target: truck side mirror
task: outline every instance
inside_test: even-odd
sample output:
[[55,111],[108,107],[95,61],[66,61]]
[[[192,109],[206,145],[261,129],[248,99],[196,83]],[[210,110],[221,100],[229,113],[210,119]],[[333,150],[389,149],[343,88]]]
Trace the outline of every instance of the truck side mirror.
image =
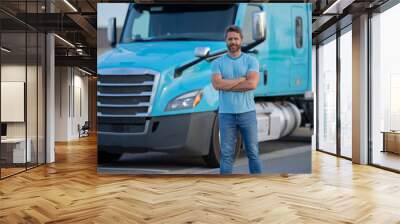
[[254,14],[253,12],[252,30],[252,34],[253,40],[257,41],[261,41],[265,39],[266,37],[266,13],[264,12],[255,12]]
[[194,53],[196,57],[200,57],[200,58],[204,57],[208,55],[210,51],[210,48],[208,47],[196,47]]
[[117,42],[117,32],[116,23],[116,19],[117,18],[113,17],[108,20],[107,35],[108,40],[111,47],[115,47]]

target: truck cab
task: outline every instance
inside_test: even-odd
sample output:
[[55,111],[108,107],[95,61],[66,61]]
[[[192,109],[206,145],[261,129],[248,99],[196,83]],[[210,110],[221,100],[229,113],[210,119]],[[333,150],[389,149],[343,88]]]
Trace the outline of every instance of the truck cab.
[[[98,124],[98,163],[116,161],[124,153],[160,152],[201,156],[209,167],[219,167],[219,158],[218,93],[211,84],[211,62],[226,53],[227,49],[224,37],[225,28],[233,24],[242,28],[243,36],[242,52],[256,57],[260,64],[260,80],[258,86],[254,91],[257,116],[259,141],[273,140],[289,135],[297,128],[312,122],[312,108],[304,107],[311,89],[311,4],[242,3],[238,4],[210,5],[130,4],[122,32],[118,42],[116,36],[115,19],[110,20],[108,35],[112,49],[101,56],[98,60],[97,120]],[[240,134],[235,148],[238,155],[242,147]]]

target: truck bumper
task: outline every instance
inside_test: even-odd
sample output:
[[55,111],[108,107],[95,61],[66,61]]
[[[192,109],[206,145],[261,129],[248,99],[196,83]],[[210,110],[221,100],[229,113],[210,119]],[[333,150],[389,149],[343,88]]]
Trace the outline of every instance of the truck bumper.
[[103,151],[119,153],[134,153],[155,152],[178,153],[184,155],[207,155],[209,151],[212,129],[216,115],[215,111],[198,113],[178,115],[146,118],[146,126],[142,133],[127,133],[103,130],[100,130],[97,135],[98,150]]

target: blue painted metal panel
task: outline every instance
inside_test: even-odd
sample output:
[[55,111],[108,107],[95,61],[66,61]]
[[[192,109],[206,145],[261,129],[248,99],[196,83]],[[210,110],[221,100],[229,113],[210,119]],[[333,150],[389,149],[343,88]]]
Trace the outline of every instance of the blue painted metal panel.
[[[226,44],[222,41],[173,41],[161,42],[139,42],[119,45],[98,59],[98,71],[100,75],[106,68],[109,72],[111,68],[146,68],[160,72],[160,78],[153,103],[151,116],[158,116],[218,110],[218,94],[211,84],[211,62],[203,61],[185,70],[180,77],[174,79],[174,69],[195,59],[194,49],[199,46],[207,46],[211,48],[211,53],[226,49]],[[291,4],[263,3],[263,7],[267,17],[267,37],[265,41],[256,47],[259,53],[254,55],[260,61],[260,82],[258,87],[255,91],[255,96],[284,96],[298,94],[303,94],[311,89],[311,4],[303,4],[297,3]],[[201,101],[195,108],[176,111],[164,111],[169,101],[183,94],[198,89],[203,89],[203,97]],[[303,45],[302,49],[296,48],[295,25],[295,19],[298,15],[303,21]],[[247,4],[241,3],[238,8],[235,24],[241,26],[243,23]],[[267,85],[264,85],[264,70],[268,73]]]

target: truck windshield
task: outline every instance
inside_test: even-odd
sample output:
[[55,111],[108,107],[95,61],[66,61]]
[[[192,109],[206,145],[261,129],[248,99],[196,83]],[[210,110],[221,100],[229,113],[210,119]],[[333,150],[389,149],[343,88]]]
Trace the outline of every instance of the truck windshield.
[[234,23],[237,7],[236,5],[173,5],[135,4],[129,11],[122,35],[121,41],[124,43],[139,41],[157,41],[180,40],[212,40],[219,41],[224,40],[224,32],[226,27]]

